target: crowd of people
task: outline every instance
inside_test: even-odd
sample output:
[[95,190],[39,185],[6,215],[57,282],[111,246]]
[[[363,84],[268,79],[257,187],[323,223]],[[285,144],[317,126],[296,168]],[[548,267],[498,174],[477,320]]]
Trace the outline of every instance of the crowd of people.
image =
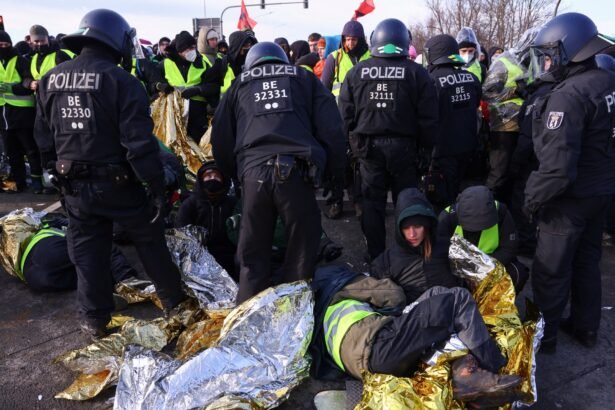
[[[502,402],[511,401],[520,378],[496,374],[506,361],[488,334],[469,293],[450,272],[448,249],[452,234],[462,236],[505,266],[518,293],[523,289],[531,271],[519,258],[530,258],[534,299],[547,321],[541,351],[555,354],[559,327],[588,348],[596,345],[601,313],[600,257],[603,234],[615,187],[615,76],[612,44],[586,15],[566,13],[526,32],[511,49],[493,45],[487,53],[471,27],[462,27],[458,33],[435,35],[416,51],[409,29],[398,19],[383,19],[368,36],[358,20],[344,24],[340,35],[325,36],[315,33],[292,43],[283,37],[259,42],[253,30],[233,31],[226,42],[214,28],[202,27],[195,35],[185,31],[160,39],[151,50],[138,44],[135,31],[118,13],[96,9],[82,18],[77,34],[50,36],[44,26],[33,25],[25,41],[14,43],[8,33],[0,30],[0,104],[3,114],[0,130],[10,172],[3,183],[7,191],[60,192],[68,220],[66,237],[52,229],[35,243],[61,242],[74,267],[69,286],[77,286],[85,331],[101,337],[113,310],[112,283],[133,272],[111,266],[118,258],[111,241],[121,231],[134,243],[147,275],[153,280],[167,315],[187,299],[164,241],[165,222],[179,226],[194,224],[208,228],[208,250],[239,284],[238,304],[275,284],[312,278],[318,261],[339,256],[339,248],[332,245],[323,230],[315,190],[321,187],[328,198],[322,213],[333,220],[342,217],[346,189],[365,238],[369,276],[328,273],[314,280],[321,352],[332,367],[358,377],[363,370],[399,375],[410,375],[425,348],[457,332],[472,354],[454,365],[457,397],[469,402],[495,391]],[[154,138],[148,103],[171,93],[189,101],[187,135],[198,144],[210,126],[214,160],[201,165],[190,197],[184,196],[173,222],[169,218],[169,194],[186,185],[182,163]],[[395,205],[395,243],[387,248],[385,218],[389,190]],[[35,253],[24,256],[22,269],[32,270]],[[407,314],[396,310],[413,302],[417,306]],[[570,317],[561,318],[570,300]]]

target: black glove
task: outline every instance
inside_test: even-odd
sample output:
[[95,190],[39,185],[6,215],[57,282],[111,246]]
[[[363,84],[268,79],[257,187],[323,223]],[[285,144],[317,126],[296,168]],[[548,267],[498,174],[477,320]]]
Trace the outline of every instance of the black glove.
[[523,214],[525,215],[527,219],[530,223],[534,223],[535,217],[540,207],[540,206],[535,204],[531,204],[526,202],[523,207],[522,210]]
[[148,188],[151,202],[154,208],[154,217],[150,221],[151,225],[155,223],[164,215],[164,213],[167,203],[165,192],[164,180],[161,178],[149,181],[148,184]]
[[181,97],[185,99],[189,99],[200,94],[201,94],[201,89],[198,87],[191,87],[184,89],[181,93]]
[[174,88],[170,84],[166,83],[157,83],[156,85],[156,89],[166,94],[173,92]]

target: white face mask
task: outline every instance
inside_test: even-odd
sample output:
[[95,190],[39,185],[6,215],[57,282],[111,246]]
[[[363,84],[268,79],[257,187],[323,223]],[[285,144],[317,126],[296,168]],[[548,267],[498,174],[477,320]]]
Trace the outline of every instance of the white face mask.
[[186,60],[190,62],[194,62],[196,60],[197,54],[196,50],[190,50],[183,55]]
[[473,56],[473,54],[469,54],[465,53],[467,54],[460,54],[460,55],[465,62],[468,63],[469,63]]

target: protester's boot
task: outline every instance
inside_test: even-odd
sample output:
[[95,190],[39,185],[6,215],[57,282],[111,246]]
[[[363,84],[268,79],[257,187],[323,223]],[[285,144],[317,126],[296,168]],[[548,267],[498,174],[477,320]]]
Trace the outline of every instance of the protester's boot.
[[109,335],[109,330],[108,332],[107,325],[110,319],[85,318],[87,319],[82,320],[80,324],[81,332],[88,336],[94,341]]
[[470,402],[482,398],[483,401],[489,398],[489,406],[496,407],[509,403],[517,399],[518,395],[515,389],[521,384],[522,380],[519,376],[513,375],[501,375],[493,373],[479,367],[476,359],[473,355],[469,354],[453,362],[453,391],[455,399],[465,402]]

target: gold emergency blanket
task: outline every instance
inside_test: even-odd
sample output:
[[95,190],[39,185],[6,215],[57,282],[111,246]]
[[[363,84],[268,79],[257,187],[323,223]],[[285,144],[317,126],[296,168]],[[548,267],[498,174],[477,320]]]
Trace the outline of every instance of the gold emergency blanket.
[[[512,282],[504,267],[464,239],[456,235],[451,240],[449,259],[454,273],[464,279],[472,291],[480,312],[492,336],[509,361],[501,373],[519,375],[524,379],[521,388],[523,399],[502,408],[507,409],[532,405],[537,399],[537,392],[535,380],[536,368],[535,354],[542,337],[544,324],[536,309],[528,302],[526,322],[522,322],[514,302],[516,296]],[[398,378],[390,375],[372,374],[365,374],[363,379],[364,387],[362,399],[355,409],[403,409],[407,408],[436,410],[465,409],[464,404],[453,400],[451,371],[448,363],[465,354],[468,350],[454,334],[450,339],[432,354],[426,356],[418,371],[410,378]]]
[[0,263],[6,272],[23,280],[24,279],[18,268],[21,258],[22,253],[25,248],[28,239],[42,227],[41,219],[45,214],[45,212],[36,212],[31,208],[23,208],[11,212],[0,219]]
[[177,90],[167,95],[162,94],[151,104],[151,115],[154,122],[154,128],[153,132],[156,137],[179,156],[189,171],[195,175],[202,164],[206,160],[211,159],[196,142],[189,137],[187,133],[187,116],[189,100],[181,98],[181,93]]
[[[314,321],[313,314],[313,296],[309,286],[304,280],[267,289],[234,309],[225,320],[218,339],[212,347],[190,356],[183,362],[168,355],[140,346],[129,346],[126,350],[117,388],[114,409],[181,409],[204,408],[216,409],[239,408],[273,408],[287,397],[290,391],[308,377],[310,361],[306,354],[312,335]],[[208,334],[206,327],[196,326],[196,331]]]

